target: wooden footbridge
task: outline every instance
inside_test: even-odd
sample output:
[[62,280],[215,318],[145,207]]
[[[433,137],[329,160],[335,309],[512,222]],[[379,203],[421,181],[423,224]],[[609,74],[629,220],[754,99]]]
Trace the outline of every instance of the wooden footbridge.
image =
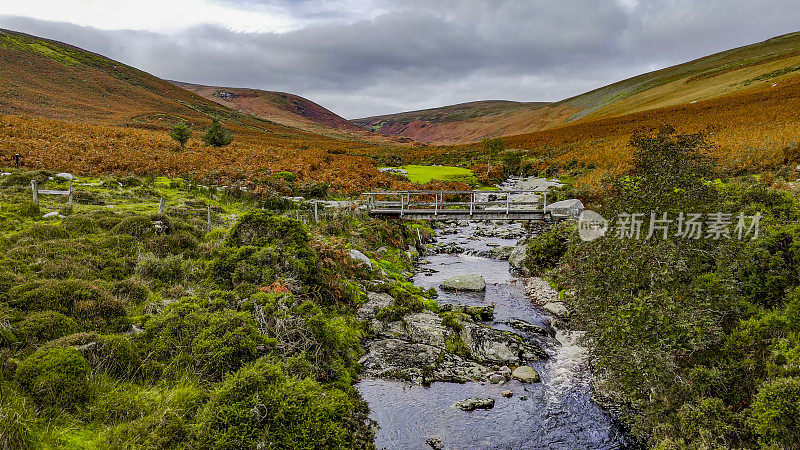
[[373,192],[362,194],[366,199],[366,210],[370,216],[399,218],[409,220],[439,220],[460,219],[483,220],[513,220],[544,221],[566,219],[559,214],[546,210],[547,202],[547,193],[542,191],[525,190],[491,191],[441,191],[413,191]]

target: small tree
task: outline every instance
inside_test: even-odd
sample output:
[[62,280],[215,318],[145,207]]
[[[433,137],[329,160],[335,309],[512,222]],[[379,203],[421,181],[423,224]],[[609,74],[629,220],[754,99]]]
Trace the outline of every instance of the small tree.
[[185,145],[192,136],[192,132],[191,128],[186,125],[183,120],[172,127],[169,134],[172,138],[180,144],[181,148],[184,148]]
[[202,139],[205,144],[217,147],[222,147],[230,144],[233,140],[233,138],[228,130],[223,127],[219,121],[215,120],[208,129]]

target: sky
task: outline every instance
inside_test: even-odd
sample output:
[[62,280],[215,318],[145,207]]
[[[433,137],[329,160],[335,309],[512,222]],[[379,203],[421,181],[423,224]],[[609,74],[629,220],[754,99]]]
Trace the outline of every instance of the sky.
[[636,75],[787,33],[800,31],[800,9],[793,0],[279,0],[0,0],[0,27],[66,42],[142,69],[161,78],[217,86],[245,87],[294,93],[310,99],[349,119],[486,99],[525,101],[558,101]]

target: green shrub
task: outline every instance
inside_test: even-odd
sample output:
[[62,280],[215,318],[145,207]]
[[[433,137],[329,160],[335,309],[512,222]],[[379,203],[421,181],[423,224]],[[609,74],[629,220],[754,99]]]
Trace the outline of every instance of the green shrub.
[[211,125],[201,139],[205,144],[215,147],[223,147],[228,145],[233,142],[233,138],[228,130],[224,128],[220,122],[216,120]]
[[65,239],[69,237],[69,233],[65,229],[55,225],[45,224],[35,224],[30,228],[18,234],[19,241],[27,241],[31,240],[36,241],[48,241],[58,239]]
[[273,215],[265,211],[257,210],[252,210],[241,217],[237,223],[231,230],[225,244],[230,247],[271,245],[279,243],[291,246],[300,247],[309,242],[311,236],[301,223],[293,219]]
[[63,219],[61,225],[71,236],[79,236],[96,233],[97,231],[97,226],[93,220],[84,216],[76,216],[72,215]]
[[194,254],[198,248],[199,242],[195,236],[186,231],[173,232],[173,233],[156,236],[149,240],[146,245],[148,250],[157,256],[162,257],[169,255],[185,255],[189,256]]
[[764,445],[778,445],[787,448],[794,448],[800,440],[800,377],[770,380],[764,383],[759,390],[748,411],[749,423]]
[[540,276],[545,272],[557,266],[568,249],[568,242],[574,232],[574,228],[566,224],[559,224],[550,227],[543,233],[528,241],[526,257],[524,263],[532,275],[536,276]]
[[42,216],[41,210],[39,205],[32,202],[26,202],[21,203],[18,207],[16,213],[22,217],[38,219]]
[[293,172],[287,171],[280,171],[282,172],[277,172],[274,176],[275,178],[279,178],[289,182],[293,182],[297,179],[297,175]]
[[376,319],[385,322],[392,322],[400,320],[407,314],[411,312],[408,308],[394,305],[390,305],[380,309],[376,314]]
[[165,284],[169,285],[181,282],[184,278],[184,260],[182,256],[175,256],[159,257],[152,254],[147,254],[141,258],[136,267],[136,274],[145,280],[155,281],[158,284]]
[[258,331],[251,316],[246,314],[227,309],[219,311],[211,311],[199,305],[195,299],[186,298],[169,305],[163,312],[147,321],[144,328],[149,350],[159,359],[171,365],[174,370],[187,369],[195,371],[210,379],[220,379],[226,374],[255,359],[263,350],[266,340]]
[[[100,441],[104,448],[122,449],[135,448],[157,449],[166,448],[189,448],[192,431],[192,425],[198,409],[207,400],[207,395],[201,386],[187,382],[182,382],[175,386],[161,385],[154,388],[144,390],[133,385],[121,384],[118,389],[112,384],[101,398],[94,402],[90,410],[106,423],[117,423],[100,433]],[[123,390],[124,394],[118,394],[118,390]]]
[[123,219],[116,225],[115,225],[111,231],[112,234],[123,234],[132,236],[141,241],[151,238],[155,235],[155,228],[153,223],[149,217],[137,215]]
[[202,408],[197,418],[196,442],[199,447],[225,449],[257,448],[314,449],[322,448],[335,449],[372,448],[372,433],[366,424],[367,406],[354,395],[350,395],[338,389],[327,388],[311,379],[301,380],[285,376],[279,366],[261,361],[245,367],[230,376],[212,393],[210,401]]
[[86,402],[89,397],[89,376],[91,372],[91,368],[80,352],[72,348],[51,348],[38,351],[21,362],[17,369],[16,378],[25,391],[41,406],[54,406],[70,410]]
[[61,313],[54,311],[39,311],[28,314],[23,321],[16,325],[17,337],[28,345],[34,345],[45,342],[77,332],[79,327],[74,320]]
[[70,279],[72,280],[51,280],[24,284],[12,288],[8,293],[8,303],[22,310],[32,311],[53,310],[73,318],[84,328],[106,331],[125,331],[129,325],[124,305],[121,301],[99,287],[83,280]]
[[110,292],[118,298],[126,301],[131,304],[138,305],[149,299],[150,290],[142,283],[132,279],[125,279],[114,283]]

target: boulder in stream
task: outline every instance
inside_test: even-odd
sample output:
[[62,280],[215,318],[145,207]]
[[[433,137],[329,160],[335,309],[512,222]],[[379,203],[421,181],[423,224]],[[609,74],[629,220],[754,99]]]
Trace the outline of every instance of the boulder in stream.
[[453,406],[466,411],[473,411],[477,409],[493,409],[495,402],[495,400],[491,398],[472,397],[455,403]]
[[530,333],[542,336],[546,336],[555,337],[555,330],[551,327],[547,327],[547,328],[529,323],[529,322],[519,319],[510,319],[505,322],[506,324],[515,329],[519,330],[523,332]]
[[529,366],[520,366],[513,370],[512,375],[513,378],[524,383],[535,383],[540,382],[540,377],[537,371],[533,368]]
[[[515,334],[466,320],[462,321],[462,328],[457,330],[444,326],[441,317],[430,311],[405,315],[402,321],[384,322],[374,319],[370,322],[370,332],[374,339],[367,346],[367,353],[360,362],[366,375],[381,378],[398,379],[422,383],[441,381],[465,382],[482,380],[493,371],[488,365],[516,365],[547,358],[546,353],[534,344],[525,342]],[[448,350],[448,343],[461,342],[466,353],[456,355]]]
[[509,264],[515,269],[523,273],[523,274],[527,274],[527,269],[524,264],[527,254],[527,240],[520,240],[511,252],[508,258]]
[[480,275],[474,274],[467,274],[453,277],[446,280],[441,284],[441,288],[446,290],[461,291],[485,291],[486,285],[484,278]]

